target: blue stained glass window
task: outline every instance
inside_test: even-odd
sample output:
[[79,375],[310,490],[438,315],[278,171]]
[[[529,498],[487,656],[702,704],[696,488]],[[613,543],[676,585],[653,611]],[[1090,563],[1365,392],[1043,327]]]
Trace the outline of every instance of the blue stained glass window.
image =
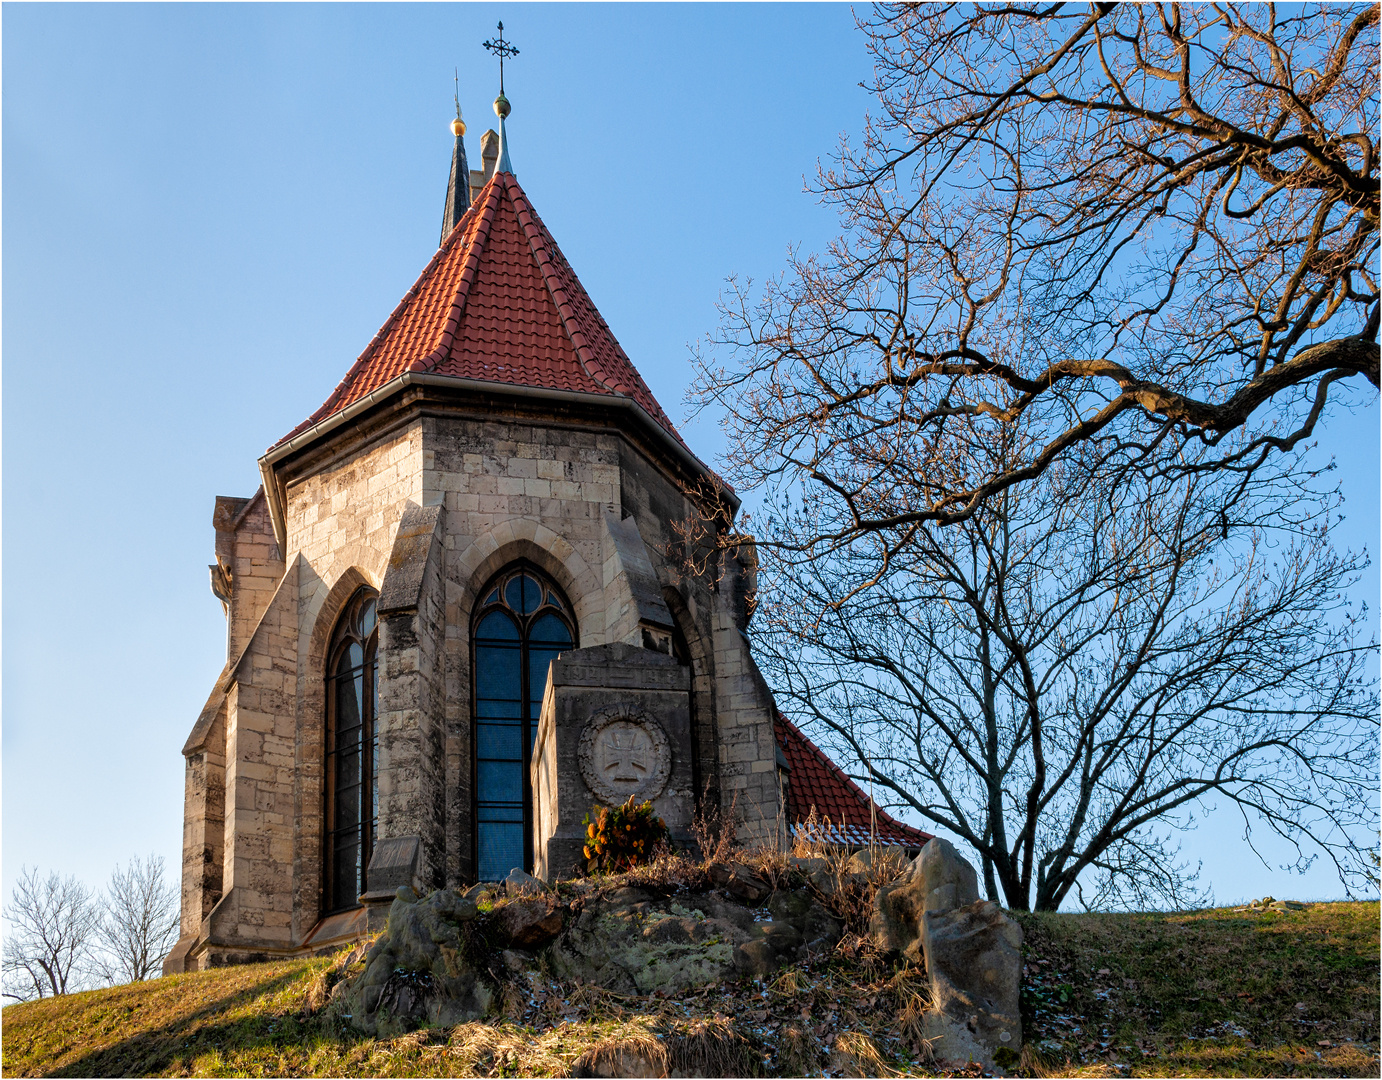
[[366,871],[378,822],[378,746],[374,728],[378,707],[376,599],[371,591],[362,588],[346,605],[333,635],[327,681],[327,732],[325,752],[326,816],[323,845],[325,862],[323,908],[327,912],[353,907],[366,889]]
[[529,765],[550,661],[575,644],[574,628],[565,615],[570,606],[558,598],[555,586],[532,566],[523,565],[506,570],[489,590],[482,592],[486,599],[477,612],[474,633],[474,740],[475,780],[474,809],[477,873],[480,880],[501,880],[514,867],[531,870],[531,800]]
[[521,806],[523,797],[522,757],[521,752],[512,760],[480,760],[477,764],[477,783],[486,795],[485,803]]
[[570,632],[564,621],[555,614],[548,613],[542,615],[534,621],[529,636],[531,641],[556,643],[560,648],[571,648]]
[[514,866],[521,866],[525,858],[525,824],[521,821],[512,823],[498,822],[482,822],[479,834],[478,877],[482,880],[495,881],[504,878]]
[[495,640],[502,641],[507,640],[518,641],[520,637],[520,629],[516,621],[502,610],[492,611],[481,619],[476,631],[476,640]]
[[477,760],[514,760],[521,757],[522,744],[521,740],[522,725],[517,723],[495,724],[476,721],[476,750]]
[[510,580],[504,588],[505,599],[509,606],[521,615],[528,615],[540,605],[544,590],[534,578],[525,573],[520,573]]

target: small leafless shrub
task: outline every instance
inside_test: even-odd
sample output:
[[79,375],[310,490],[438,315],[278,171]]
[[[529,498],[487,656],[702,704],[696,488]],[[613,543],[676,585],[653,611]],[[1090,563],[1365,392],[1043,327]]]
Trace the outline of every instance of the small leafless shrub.
[[693,818],[690,830],[697,843],[701,859],[706,863],[726,861],[739,845],[737,834],[737,805],[738,797],[736,792],[728,808],[717,805],[706,805],[699,808]]
[[37,869],[24,868],[3,918],[8,925],[3,948],[4,997],[21,1000],[60,995],[79,988],[90,967],[91,949],[100,925],[100,909],[90,888],[73,876],[61,877],[54,871],[41,880]]
[[178,887],[165,879],[164,858],[150,854],[146,859],[133,858],[125,869],[117,865],[107,886],[92,959],[93,969],[102,981],[112,984],[130,983],[161,975],[163,959],[178,941],[180,898]]

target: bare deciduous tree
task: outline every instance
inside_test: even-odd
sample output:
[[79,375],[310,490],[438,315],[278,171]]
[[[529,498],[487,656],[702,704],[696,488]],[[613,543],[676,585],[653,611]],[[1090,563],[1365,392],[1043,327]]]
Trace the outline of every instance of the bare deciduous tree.
[[91,890],[73,876],[61,877],[55,872],[40,880],[37,868],[23,870],[3,917],[8,925],[3,948],[4,996],[21,1000],[63,994],[76,989],[86,973],[92,945],[99,926],[100,910]]
[[[1197,898],[1193,874],[1177,862],[1174,833],[1212,805],[1240,814],[1249,843],[1261,827],[1294,844],[1298,869],[1318,857],[1332,860],[1347,888],[1367,888],[1378,827],[1378,705],[1358,618],[1344,595],[1367,558],[1336,554],[1327,541],[1333,499],[1282,460],[1254,470],[1123,476],[1116,484],[1060,486],[1058,472],[998,495],[958,524],[915,527],[906,546],[874,533],[811,561],[785,557],[770,545],[760,578],[767,596],[755,629],[755,651],[785,710],[823,739],[883,800],[910,810],[969,844],[979,856],[988,896],[1013,908],[1054,910],[1070,897],[1092,906],[1182,904]],[[788,543],[832,532],[838,503],[784,498],[771,519]],[[976,442],[970,449],[1000,467],[1021,449]]]
[[106,890],[105,910],[98,934],[99,948],[94,959],[95,970],[103,980],[112,983],[128,983],[161,975],[163,959],[178,940],[180,901],[178,889],[164,878],[164,858],[152,854],[145,859],[133,858],[127,869],[116,866]]
[[[1053,467],[1206,469],[1259,462],[1308,438],[1331,404],[1373,400],[1379,377],[1378,5],[1041,5],[937,4],[878,8],[866,22],[881,114],[869,120],[860,149],[842,145],[837,168],[821,172],[820,191],[841,213],[845,234],[818,257],[796,258],[759,300],[737,286],[726,304],[719,343],[734,359],[701,358],[697,397],[727,411],[731,438],[730,478],[745,489],[778,482],[816,487],[844,507],[827,536],[797,538],[805,554],[869,531],[905,541],[908,524],[961,521],[988,499]],[[985,467],[954,449],[977,434],[1021,430],[1020,452]]]

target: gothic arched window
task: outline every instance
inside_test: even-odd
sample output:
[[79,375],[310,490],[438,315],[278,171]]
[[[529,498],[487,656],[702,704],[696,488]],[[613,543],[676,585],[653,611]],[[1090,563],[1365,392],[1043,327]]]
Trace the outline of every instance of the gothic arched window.
[[474,732],[473,817],[478,879],[501,880],[513,867],[532,869],[532,802],[529,766],[550,661],[575,644],[575,625],[570,606],[553,582],[534,567],[523,562],[503,570],[483,591],[473,622]]
[[366,888],[365,872],[372,850],[378,815],[377,763],[378,749],[375,722],[378,710],[376,594],[363,587],[350,599],[337,624],[328,656],[326,684],[327,713],[325,771],[325,913],[355,907]]

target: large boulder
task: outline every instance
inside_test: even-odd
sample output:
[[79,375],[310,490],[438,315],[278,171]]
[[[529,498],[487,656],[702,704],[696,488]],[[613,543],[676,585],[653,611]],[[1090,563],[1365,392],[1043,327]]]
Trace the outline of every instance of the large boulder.
[[477,918],[475,902],[450,890],[439,890],[419,901],[411,888],[400,887],[389,912],[387,930],[365,956],[366,970],[341,988],[340,998],[342,1015],[367,1034],[394,1035],[425,1023],[444,1027],[484,1017],[494,1005],[494,990],[469,959],[470,944],[463,925]]
[[511,900],[495,909],[489,923],[491,933],[501,945],[532,950],[543,947],[556,937],[563,927],[564,909],[551,899],[536,898]]
[[799,872],[819,891],[826,895],[832,895],[836,890],[837,881],[834,866],[829,859],[818,856],[788,857],[788,864],[790,868]]
[[1019,1010],[1022,929],[995,904],[979,900],[976,871],[948,841],[934,837],[898,881],[877,890],[870,929],[878,945],[926,967],[934,1007],[923,1017],[928,1037],[936,1040],[935,1051],[940,1058],[963,1061],[974,1060],[995,1069],[995,1053],[1004,1048],[1017,1052],[1022,1042]]
[[765,899],[772,890],[770,885],[761,877],[742,864],[713,862],[707,868],[707,873],[712,882],[736,899],[749,903],[758,903]]
[[974,903],[979,899],[977,875],[973,866],[963,858],[952,844],[936,836],[924,846],[910,868],[910,876],[917,885],[923,897],[923,911],[948,911]]
[[920,940],[923,914],[928,911],[949,911],[978,901],[977,873],[949,841],[933,837],[895,883],[880,887],[875,897],[870,929],[880,948],[899,953],[916,964],[922,961]]
[[549,892],[550,888],[545,882],[527,873],[520,868],[514,867],[504,880],[502,884],[505,893],[510,897],[539,894]]
[[920,964],[922,960],[920,940],[922,915],[924,914],[923,895],[913,882],[905,880],[894,884],[880,887],[874,897],[874,911],[870,921],[870,933],[880,948],[886,951],[900,953],[909,961]]
[[871,849],[866,848],[852,854],[844,866],[844,873],[854,880],[865,882],[871,878],[875,881],[884,876],[895,877],[908,866],[904,848],[892,846],[883,846]]
[[995,1066],[994,1054],[1000,1049],[1019,1050],[1022,1038],[1019,1004],[1022,963],[1022,928],[991,901],[979,901],[953,910],[924,912],[922,919],[922,943],[934,1006],[924,1019],[928,1038],[935,1040],[934,1051],[939,1058],[979,1061],[991,1069]]

